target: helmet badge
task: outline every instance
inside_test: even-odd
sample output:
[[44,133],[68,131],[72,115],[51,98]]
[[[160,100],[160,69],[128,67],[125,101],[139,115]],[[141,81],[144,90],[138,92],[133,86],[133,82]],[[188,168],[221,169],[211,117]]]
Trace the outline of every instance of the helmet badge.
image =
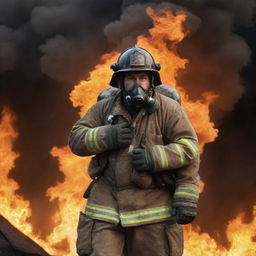
[[138,66],[144,67],[146,63],[145,62],[145,56],[140,53],[137,51],[135,51],[130,57],[130,66],[133,67],[140,67]]

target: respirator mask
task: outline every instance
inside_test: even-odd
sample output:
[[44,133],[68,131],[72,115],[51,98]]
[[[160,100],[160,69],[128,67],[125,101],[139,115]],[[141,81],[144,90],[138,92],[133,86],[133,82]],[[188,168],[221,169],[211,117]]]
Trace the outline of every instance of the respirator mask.
[[153,92],[153,90],[151,87],[149,90],[145,90],[142,86],[136,83],[135,83],[132,88],[133,89],[127,90],[122,90],[123,95],[123,99],[126,106],[133,112],[138,112],[140,109],[145,108],[150,111],[151,108],[152,110],[152,106],[155,105],[155,100],[152,96]]

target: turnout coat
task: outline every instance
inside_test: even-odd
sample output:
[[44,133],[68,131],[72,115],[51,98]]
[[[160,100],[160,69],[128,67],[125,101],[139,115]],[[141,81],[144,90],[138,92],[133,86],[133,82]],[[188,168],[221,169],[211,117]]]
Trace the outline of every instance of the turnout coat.
[[[172,206],[175,201],[182,205],[195,205],[198,200],[198,192],[199,180],[198,169],[199,163],[198,142],[196,134],[183,108],[174,100],[156,92],[153,96],[156,100],[158,106],[153,113],[149,113],[146,109],[142,109],[136,116],[132,117],[121,102],[121,93],[102,100],[93,105],[83,117],[75,123],[71,130],[69,137],[69,145],[72,152],[79,156],[86,156],[95,155],[92,159],[89,166],[89,174],[94,180],[84,213],[91,218],[113,223],[120,224],[125,227],[165,221],[172,219]],[[128,121],[133,129],[133,140],[129,147],[113,150],[109,149],[112,144],[110,133],[112,132],[111,125]],[[151,172],[137,173],[132,166],[131,155],[132,149],[137,147],[142,147],[149,152],[153,160],[153,168]]]

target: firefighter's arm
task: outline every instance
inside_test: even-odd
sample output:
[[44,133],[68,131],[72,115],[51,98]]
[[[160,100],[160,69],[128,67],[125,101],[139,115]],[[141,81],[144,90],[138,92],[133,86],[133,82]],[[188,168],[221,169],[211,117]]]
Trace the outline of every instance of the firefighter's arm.
[[185,112],[179,104],[177,103],[174,110],[171,112],[166,111],[167,114],[165,118],[166,122],[165,127],[164,140],[168,142],[164,145],[158,145],[150,146],[147,150],[152,159],[153,163],[153,172],[155,172],[167,170],[180,168],[188,165],[193,162],[193,160],[197,158],[199,154],[198,149],[198,142],[196,134]]
[[109,148],[109,144],[108,140],[110,132],[111,125],[105,125],[103,115],[104,115],[103,110],[101,104],[97,104],[93,105],[83,117],[75,123],[70,132],[68,142],[70,148],[73,153],[79,156],[87,156],[101,153],[105,151]]
[[181,107],[176,110],[177,115],[175,115],[177,119],[174,124],[173,134],[172,135],[167,132],[167,136],[169,136],[170,140],[174,142],[167,145],[167,147],[172,147],[173,143],[177,147],[182,148],[183,155],[184,159],[180,158],[180,164],[179,168],[173,170],[175,178],[175,190],[174,195],[172,201],[173,214],[176,215],[177,222],[180,224],[187,224],[193,221],[197,213],[197,207],[199,196],[199,184],[200,178],[198,173],[199,169],[199,165],[200,161],[198,149],[198,142],[196,134],[186,114]]
[[198,173],[199,169],[199,165],[200,161],[199,156],[190,163],[190,164],[184,167],[174,170],[175,179],[176,181],[175,190],[172,203],[172,206],[175,211],[176,216],[178,223],[183,224],[187,224],[194,220],[197,213],[197,207],[199,196],[199,184],[200,178]]
[[106,114],[106,108],[103,101],[101,101],[91,107],[84,117],[77,121],[71,130],[68,143],[70,148],[73,153],[79,156],[87,156],[102,153],[108,150],[113,150],[129,146],[132,140],[133,135],[132,130],[129,123],[120,123],[113,125],[107,124],[106,126],[104,121]]

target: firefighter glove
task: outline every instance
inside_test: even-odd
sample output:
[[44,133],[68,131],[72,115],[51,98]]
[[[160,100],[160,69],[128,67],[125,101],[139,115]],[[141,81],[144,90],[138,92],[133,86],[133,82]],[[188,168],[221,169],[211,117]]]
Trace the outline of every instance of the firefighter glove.
[[188,224],[192,222],[195,218],[196,217],[197,209],[193,207],[181,206],[178,207],[176,207],[172,210],[172,214],[177,217],[176,218],[178,224]]
[[153,161],[151,156],[149,152],[144,148],[134,148],[132,152],[132,164],[135,170],[139,172],[143,172],[146,171],[151,172],[153,167]]
[[129,123],[128,122],[124,122],[119,124],[111,125],[110,129],[110,133],[109,140],[110,149],[116,149],[126,147],[130,145],[132,141],[133,136],[133,132],[131,127]]

